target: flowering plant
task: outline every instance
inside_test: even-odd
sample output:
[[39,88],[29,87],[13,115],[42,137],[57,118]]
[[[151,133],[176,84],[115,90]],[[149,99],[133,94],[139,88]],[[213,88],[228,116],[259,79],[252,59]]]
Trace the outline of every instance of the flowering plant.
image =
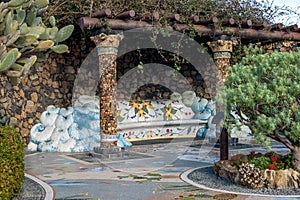
[[261,157],[249,156],[250,160],[249,163],[254,165],[261,170],[267,169],[271,170],[275,170],[286,169],[292,168],[292,163],[291,158],[292,160],[291,154],[288,154],[281,157],[282,158],[275,157],[259,156]]
[[271,165],[267,168],[270,170],[275,170],[275,166]]
[[229,160],[233,161],[237,161],[237,158],[235,157],[231,157],[231,159]]
[[275,157],[271,157],[271,161],[272,163],[277,161],[278,159]]
[[238,159],[238,158],[234,156],[230,158],[230,161],[232,161],[232,165],[237,167],[241,165],[243,163],[239,160]]
[[255,151],[251,151],[249,155],[249,157],[254,157],[255,155]]

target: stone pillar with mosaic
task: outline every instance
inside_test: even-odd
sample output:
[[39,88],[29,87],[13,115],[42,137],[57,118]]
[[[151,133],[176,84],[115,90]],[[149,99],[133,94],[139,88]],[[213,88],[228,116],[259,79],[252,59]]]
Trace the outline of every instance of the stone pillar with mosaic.
[[117,83],[116,76],[116,61],[119,43],[123,39],[123,35],[111,35],[101,34],[91,38],[94,42],[96,44],[99,58],[99,70],[100,78],[99,82],[100,96],[100,114],[101,118],[100,122],[101,136],[101,148],[115,148],[117,145],[117,113],[116,106],[117,102],[116,95],[116,87]]

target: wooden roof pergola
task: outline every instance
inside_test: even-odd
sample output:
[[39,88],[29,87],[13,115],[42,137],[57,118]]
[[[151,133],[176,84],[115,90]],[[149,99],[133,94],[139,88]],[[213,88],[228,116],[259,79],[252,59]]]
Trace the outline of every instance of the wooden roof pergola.
[[[199,18],[199,16],[192,16],[188,18],[185,24],[180,22],[181,15],[175,13],[164,16],[168,21],[172,21],[174,25],[172,26],[174,30],[182,32],[188,30],[189,26],[187,23],[191,24],[202,36],[212,36],[214,37],[222,35],[229,35],[238,36],[243,39],[251,41],[258,41],[262,42],[267,41],[278,41],[283,40],[300,41],[300,29],[297,25],[285,26],[281,23],[270,25],[265,22],[254,23],[250,20],[246,20],[241,22],[237,22],[232,18],[220,21],[217,17],[213,17],[204,20]],[[148,13],[143,15],[137,16],[134,10],[130,10],[119,14],[113,18],[111,16],[111,9],[105,9],[98,12],[93,13],[88,17],[83,17],[78,20],[78,23],[81,29],[94,28],[104,28],[107,26],[114,30],[128,30],[138,28],[154,27],[154,22],[160,17],[158,12]],[[105,24],[99,19],[104,19],[106,20]],[[218,23],[222,27],[216,26]]]

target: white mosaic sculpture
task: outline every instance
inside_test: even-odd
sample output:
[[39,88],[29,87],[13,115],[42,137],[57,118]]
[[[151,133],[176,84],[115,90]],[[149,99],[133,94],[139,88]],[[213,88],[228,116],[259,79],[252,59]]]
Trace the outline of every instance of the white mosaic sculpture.
[[100,133],[99,120],[99,101],[92,97],[82,96],[75,102],[75,107],[63,108],[57,108],[51,105],[47,107],[46,111],[41,114],[40,123],[32,127],[30,138],[31,140],[28,146],[28,151],[59,152],[79,152],[92,151],[95,146],[100,146],[100,138],[99,131]]

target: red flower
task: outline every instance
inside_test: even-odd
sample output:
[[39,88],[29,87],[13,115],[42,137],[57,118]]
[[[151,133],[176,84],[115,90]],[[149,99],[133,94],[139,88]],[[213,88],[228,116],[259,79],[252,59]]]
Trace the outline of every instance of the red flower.
[[271,160],[271,162],[276,162],[277,160],[277,158],[276,157],[272,157]]
[[268,168],[270,169],[268,170],[275,170],[275,167],[272,165],[271,164]]
[[253,157],[255,155],[255,151],[251,151],[249,156]]
[[235,157],[231,157],[230,161],[231,160],[232,161],[236,161],[238,159]]

